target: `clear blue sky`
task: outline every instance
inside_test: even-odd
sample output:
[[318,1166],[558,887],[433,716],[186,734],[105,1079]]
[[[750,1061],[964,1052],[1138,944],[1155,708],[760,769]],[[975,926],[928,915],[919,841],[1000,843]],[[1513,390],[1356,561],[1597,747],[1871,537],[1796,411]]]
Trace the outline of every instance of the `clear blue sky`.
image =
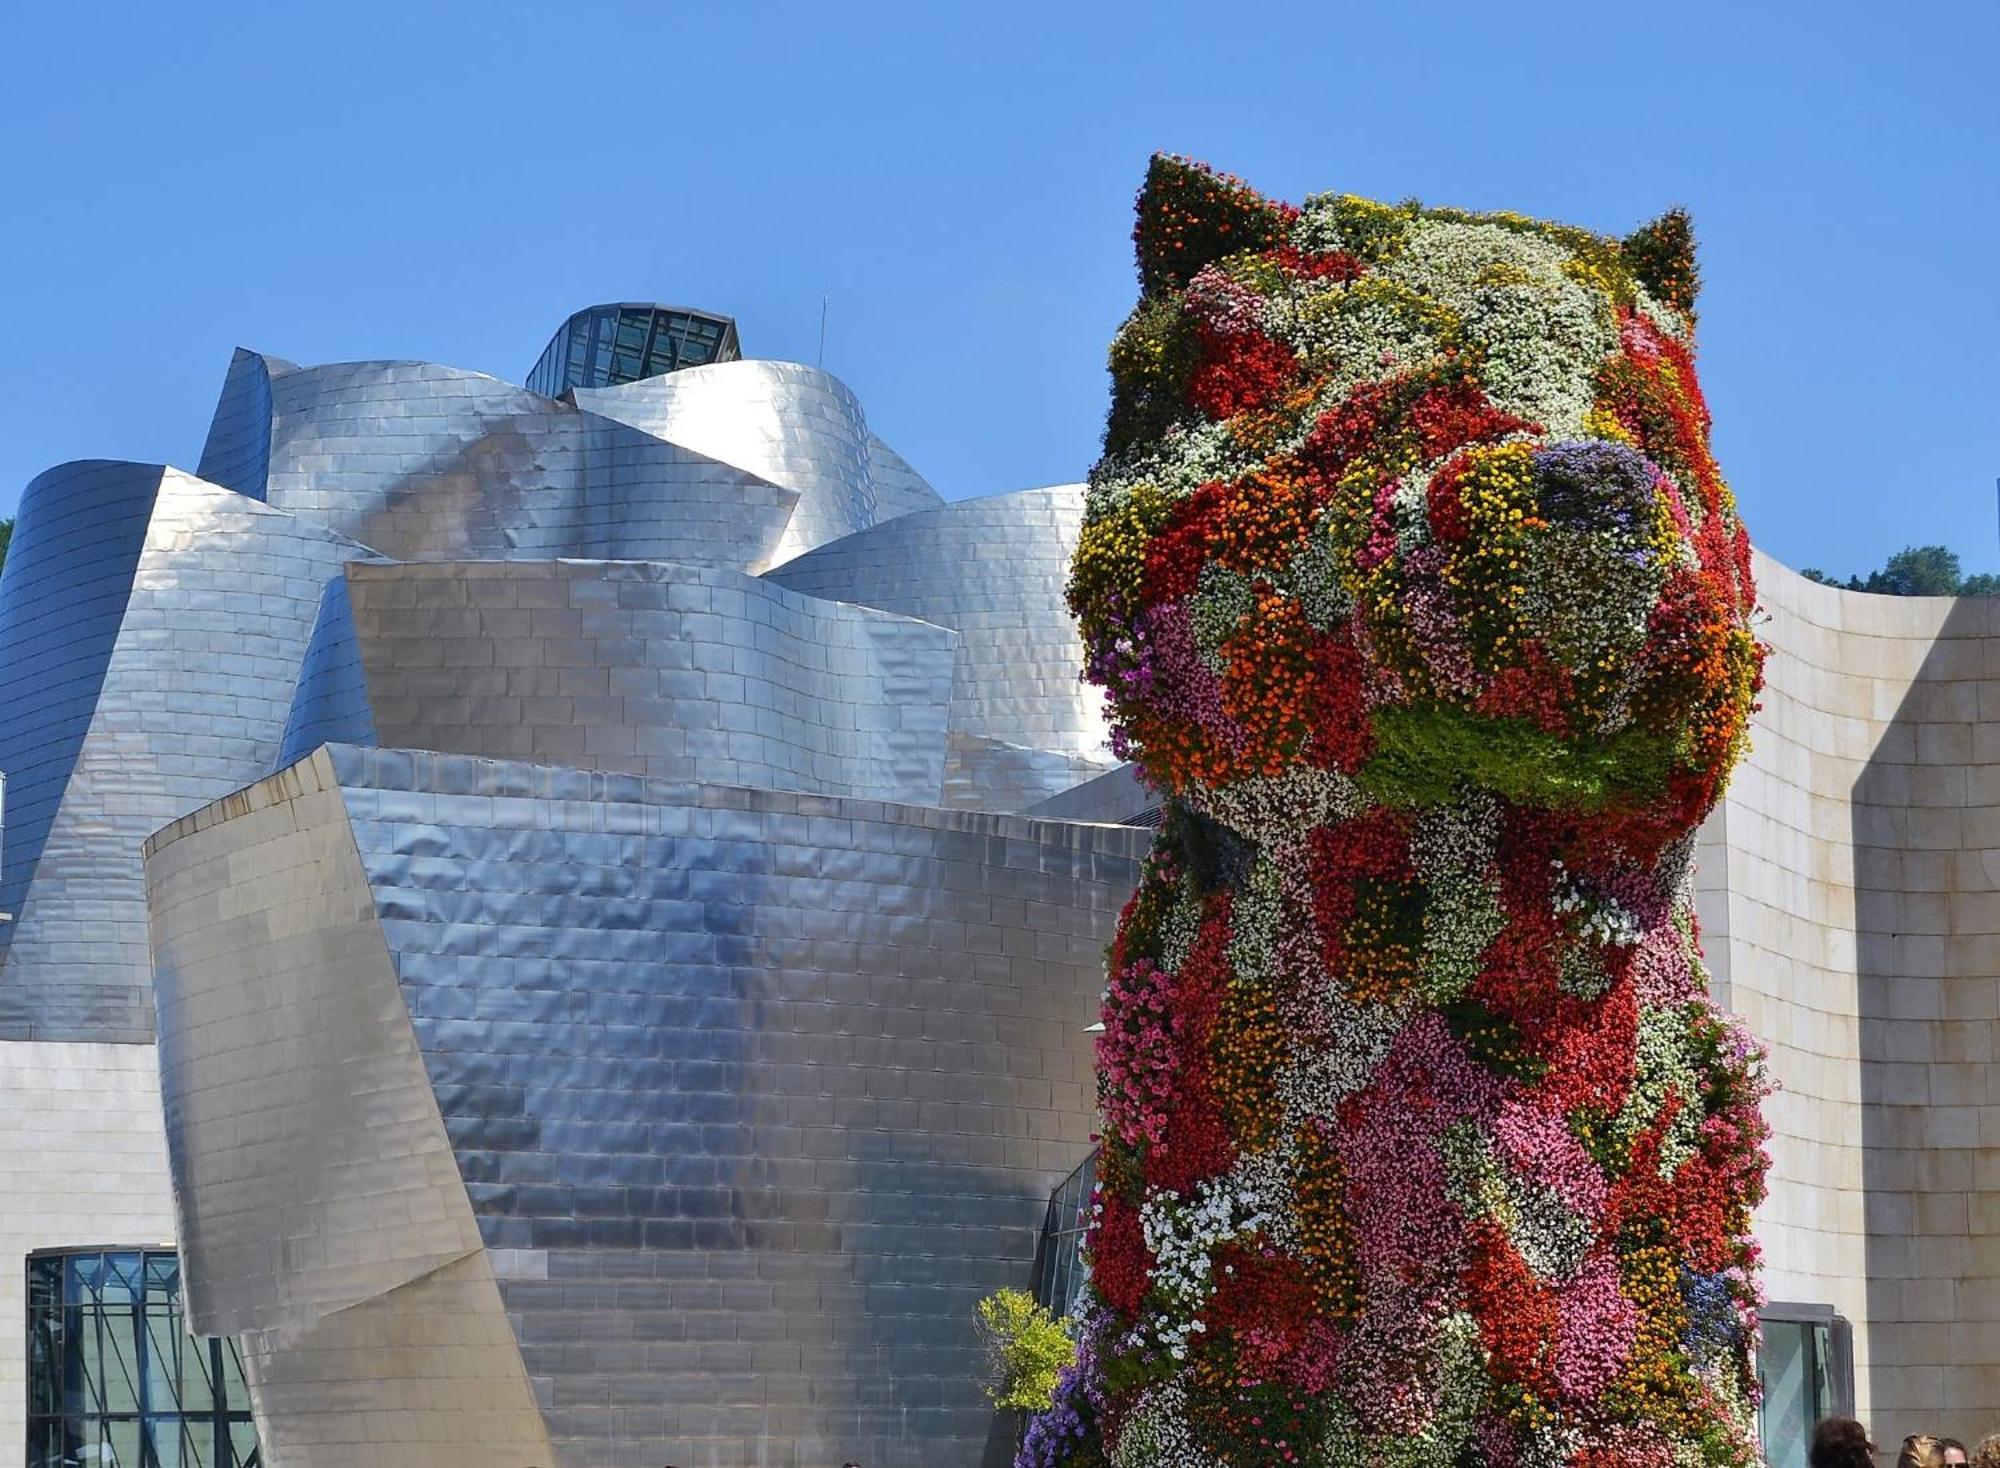
[[832,298],[825,364],[860,392],[874,425],[953,498],[1080,477],[1093,458],[1105,400],[1104,347],[1132,299],[1130,200],[1151,150],[1192,153],[1287,198],[1325,189],[1530,212],[1620,233],[1678,201],[1694,211],[1705,273],[1701,358],[1724,464],[1761,543],[1790,563],[1863,570],[1906,542],[1948,542],[1972,569],[1997,569],[1994,482],[2000,460],[2000,6],[1961,0],[1930,6],[1711,4],[1035,4],[376,3],[26,5],[12,8],[0,50],[0,330],[0,515],[40,468],[86,455],[194,463],[230,348],[241,343],[304,362],[419,357],[521,379],[553,327],[575,306],[622,297],[684,301],[736,314],[750,354],[813,360],[823,289]]

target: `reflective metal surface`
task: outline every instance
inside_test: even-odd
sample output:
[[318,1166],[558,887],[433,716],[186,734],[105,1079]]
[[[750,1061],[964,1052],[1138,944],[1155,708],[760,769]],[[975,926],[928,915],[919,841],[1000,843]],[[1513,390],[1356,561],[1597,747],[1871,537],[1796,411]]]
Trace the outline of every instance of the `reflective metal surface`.
[[[812,595],[879,607],[956,628],[962,637],[952,701],[953,757],[954,802],[1015,811],[1112,767],[1100,694],[1079,682],[1083,651],[1062,594],[1081,523],[1083,487],[1069,485],[991,496],[910,514],[819,548],[766,573],[769,580]],[[1051,761],[996,748],[994,743],[1066,757]]]
[[[164,1084],[196,1328],[245,1330],[260,1427],[287,1468],[358,1462],[322,1436],[336,1410],[393,1433],[374,1464],[534,1463],[516,1400],[516,1368],[534,1385],[557,1463],[973,1464],[1007,1440],[980,1394],[972,1301],[1027,1274],[1049,1191],[1087,1145],[1093,1102],[1089,1040],[1104,944],[1135,877],[1147,832],[337,745],[165,830],[148,843]],[[468,1379],[431,1383],[407,1354],[416,1299],[450,1275],[455,1292],[445,1323],[466,1337],[511,1325],[517,1354],[469,1357]],[[394,1355],[376,1356],[349,1337],[369,1320]],[[485,1298],[488,1268],[505,1313]]]
[[354,565],[327,597],[301,681],[284,757],[296,759],[327,738],[632,772],[644,775],[937,804],[942,790],[956,633],[926,622],[804,596],[737,572],[657,563],[549,561]]
[[[225,379],[197,478],[152,465],[68,464],[30,485],[0,588],[0,762],[10,798],[0,880],[0,1039],[145,1042],[157,1031],[179,1225],[197,1328],[237,1334],[268,1459],[287,1468],[580,1468],[614,1464],[917,1465],[1005,1457],[1008,1434],[979,1393],[971,1302],[1028,1274],[1049,1186],[1074,1165],[1092,1124],[1089,1039],[1104,941],[1134,880],[1145,833],[972,813],[1025,808],[1108,767],[1059,596],[1079,503],[1067,489],[951,507],[877,435],[838,380],[797,364],[724,362],[559,401],[470,372],[404,361],[310,367],[239,351]],[[165,1203],[158,1151],[136,1149],[129,1192]],[[17,1231],[34,1246],[80,1242],[49,1211]],[[751,574],[822,545],[788,581]],[[127,1103],[128,1121],[158,1144],[157,1112]],[[73,1058],[118,1045],[19,1046]]]
[[305,368],[241,350],[231,364],[201,461],[233,488],[329,526],[399,560],[453,557],[667,559],[754,571],[890,515],[941,502],[912,468],[870,432],[853,393],[829,374],[794,363],[723,361],[621,386],[574,391],[581,409],[474,372],[419,362],[360,362]]
[[[576,390],[578,406],[679,444],[798,492],[799,505],[773,560],[781,563],[811,548],[878,523],[885,515],[877,496],[870,433],[859,401],[845,385],[826,372],[798,363],[745,360],[688,369],[615,387]],[[907,500],[912,486],[899,477],[900,500]]]
[[148,833],[169,819],[253,779],[271,766],[325,579],[360,549],[341,537],[217,486],[160,466],[89,462],[52,469],[29,486],[0,588],[0,655],[8,696],[0,705],[0,765],[14,777],[14,824],[6,846],[0,909],[15,916],[0,932],[0,1038],[144,1041],[153,1033],[140,844]]

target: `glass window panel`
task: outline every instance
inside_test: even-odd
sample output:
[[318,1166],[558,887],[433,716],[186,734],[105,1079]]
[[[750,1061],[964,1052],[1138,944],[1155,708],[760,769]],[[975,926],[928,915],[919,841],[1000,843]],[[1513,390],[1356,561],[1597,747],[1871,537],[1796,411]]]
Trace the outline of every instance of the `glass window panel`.
[[31,1311],[50,1311],[61,1304],[62,1260],[55,1258],[31,1259],[29,1267],[29,1299]]
[[136,1253],[105,1254],[101,1286],[102,1299],[105,1305],[136,1303],[142,1297],[144,1276],[142,1256]]
[[104,1256],[92,1254],[75,1256],[68,1261],[66,1288],[66,1300],[73,1304],[88,1304],[95,1301],[104,1267]]
[[139,1388],[140,1313],[127,1306],[106,1311],[101,1320],[103,1410],[115,1413],[138,1411],[141,1404]]
[[143,1468],[141,1452],[142,1424],[137,1418],[111,1418],[105,1424],[100,1452],[100,1462],[107,1468]]
[[1763,1440],[1769,1468],[1807,1468],[1808,1433],[1819,1415],[1815,1398],[1810,1332],[1804,1324],[1771,1320],[1764,1323],[1764,1339],[1757,1364],[1764,1387],[1764,1399],[1760,1414]]
[[648,315],[642,313],[624,314],[619,321],[616,338],[616,347],[637,352],[643,350],[647,337],[650,323]]
[[[260,1459],[234,1342],[190,1339],[179,1304],[180,1264],[172,1252],[132,1250],[30,1260],[27,1468],[257,1468]],[[219,1394],[236,1410],[223,1414]],[[58,1296],[72,1297],[77,1303],[59,1305]]]

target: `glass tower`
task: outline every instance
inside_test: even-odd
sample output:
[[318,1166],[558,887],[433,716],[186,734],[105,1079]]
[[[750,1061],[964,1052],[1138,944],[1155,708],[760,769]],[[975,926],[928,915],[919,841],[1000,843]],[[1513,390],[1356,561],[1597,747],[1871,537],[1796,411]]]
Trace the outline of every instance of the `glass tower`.
[[79,1465],[115,1465],[119,1468],[260,1468],[261,1460],[240,1359],[233,1339],[196,1339],[186,1333],[180,1302],[180,1261],[176,1252],[135,1248],[36,1253],[28,1259],[28,1468],[75,1468]]
[[682,367],[737,360],[741,355],[735,323],[731,318],[686,308],[636,303],[589,307],[572,315],[550,341],[525,381],[528,389],[552,398],[571,388],[612,386],[675,371]]

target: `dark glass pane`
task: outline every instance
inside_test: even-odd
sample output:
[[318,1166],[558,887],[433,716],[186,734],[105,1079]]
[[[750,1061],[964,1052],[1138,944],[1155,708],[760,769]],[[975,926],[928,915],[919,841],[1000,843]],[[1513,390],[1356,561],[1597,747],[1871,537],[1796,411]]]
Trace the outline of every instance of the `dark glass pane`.
[[115,1253],[104,1256],[105,1265],[101,1287],[103,1302],[106,1306],[137,1303],[142,1297],[144,1282],[143,1256],[136,1253]]
[[58,1258],[31,1259],[29,1266],[29,1304],[32,1311],[47,1312],[60,1305],[62,1282],[62,1260]]
[[148,1254],[146,1258],[146,1286],[148,1293],[163,1292],[166,1296],[177,1299],[179,1292],[180,1262],[177,1255],[167,1254]]
[[233,1460],[231,1468],[261,1468],[261,1454],[253,1426],[248,1422],[231,1422],[228,1427],[229,1442]]
[[622,316],[619,321],[616,338],[616,346],[623,351],[642,352],[647,338],[650,322],[647,314],[635,313]]
[[98,1319],[95,1314],[80,1307],[68,1307],[62,1313],[63,1350],[60,1357],[60,1394],[62,1411],[77,1413],[98,1410],[98,1403],[90,1385]]
[[27,1468],[62,1468],[65,1455],[63,1425],[60,1420],[31,1422],[28,1435]]
[[89,1304],[95,1301],[104,1269],[104,1258],[99,1254],[73,1256],[68,1261],[65,1298],[69,1304]]

